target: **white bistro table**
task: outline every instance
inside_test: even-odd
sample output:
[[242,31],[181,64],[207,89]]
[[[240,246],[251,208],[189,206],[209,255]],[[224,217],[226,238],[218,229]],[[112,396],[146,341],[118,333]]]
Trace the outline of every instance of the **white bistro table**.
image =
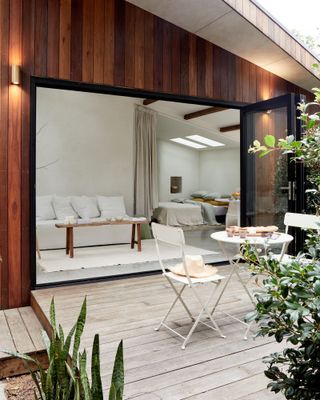
[[[238,236],[229,237],[226,231],[219,231],[211,234],[211,238],[217,241],[223,253],[228,260],[231,268],[230,273],[217,299],[213,308],[212,313],[214,312],[220,301],[234,273],[248,296],[254,307],[256,304],[253,297],[247,287],[248,281],[244,282],[239,273],[239,264],[241,260],[241,256],[239,254],[240,246],[246,242],[254,246],[261,247],[272,247],[280,245],[284,245],[288,246],[293,239],[293,236],[283,233],[276,233],[271,238],[256,236],[248,236],[245,238],[241,238]],[[239,319],[234,316],[224,312],[226,314],[230,317],[245,325],[246,329],[244,339],[246,339],[251,325]],[[237,254],[231,254],[227,251],[226,246],[227,244],[237,246]]]

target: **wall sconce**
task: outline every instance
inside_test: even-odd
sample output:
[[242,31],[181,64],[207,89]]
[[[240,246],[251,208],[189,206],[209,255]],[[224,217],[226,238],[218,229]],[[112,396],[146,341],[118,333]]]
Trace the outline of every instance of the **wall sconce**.
[[15,64],[14,63],[11,67],[11,84],[18,85],[21,83],[20,75],[20,66]]

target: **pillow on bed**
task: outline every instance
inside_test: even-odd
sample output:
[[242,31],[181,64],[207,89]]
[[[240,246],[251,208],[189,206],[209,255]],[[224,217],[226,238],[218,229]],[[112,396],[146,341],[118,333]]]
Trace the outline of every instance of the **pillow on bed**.
[[193,192],[190,196],[193,198],[202,198],[209,192],[204,190],[198,190],[200,191]]
[[180,203],[184,203],[184,199],[181,199],[177,198],[175,199],[171,199],[171,202]]
[[205,199],[208,200],[215,200],[213,199],[221,197],[220,193],[214,192],[210,193],[208,193],[202,197]]

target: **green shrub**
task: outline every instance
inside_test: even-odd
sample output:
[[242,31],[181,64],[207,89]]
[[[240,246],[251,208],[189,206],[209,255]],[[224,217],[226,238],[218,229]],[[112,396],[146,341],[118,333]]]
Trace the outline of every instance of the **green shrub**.
[[269,364],[265,374],[272,381],[268,386],[274,392],[284,392],[286,399],[303,400],[320,399],[320,262],[314,259],[313,252],[296,257],[290,264],[284,264],[271,257],[260,257],[258,250],[247,244],[242,249],[242,256],[249,265],[252,273],[264,274],[263,289],[255,294],[257,302],[255,311],[247,315],[247,322],[255,320],[259,325],[258,336],[274,336],[277,342],[287,341],[291,346],[278,353],[271,354],[264,360]]

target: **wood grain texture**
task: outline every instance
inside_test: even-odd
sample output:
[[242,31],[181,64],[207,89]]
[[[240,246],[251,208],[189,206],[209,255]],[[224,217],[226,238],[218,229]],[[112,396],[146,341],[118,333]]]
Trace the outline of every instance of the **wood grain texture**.
[[2,33],[0,36],[0,118],[0,203],[0,254],[2,258],[2,263],[0,260],[0,308],[4,308],[8,307],[8,233],[8,217],[7,213],[8,207],[8,159],[7,155],[8,141],[8,97],[9,66],[7,62],[9,55],[9,1],[0,1],[0,29]]
[[[30,273],[29,211],[30,205],[29,179],[30,107],[30,77],[35,76],[66,79],[82,82],[101,83],[167,93],[205,97],[217,100],[233,100],[241,102],[253,102],[290,92],[308,94],[304,90],[196,36],[122,0],[1,0],[0,5],[0,52],[1,56],[0,79],[0,228],[0,250],[3,260],[0,275],[0,307],[19,306],[29,303]],[[22,85],[17,87],[10,85],[9,67],[13,62],[22,66]],[[256,23],[266,29],[263,16],[259,14]],[[275,28],[274,35],[284,40]]]
[[[39,360],[45,367],[47,364],[47,359],[41,333],[41,325],[34,312],[31,307],[23,307],[4,311],[0,311],[0,342],[2,348],[11,351],[18,351],[29,354],[31,356]],[[22,361],[16,358],[0,352],[0,379],[28,372],[26,366]]]
[[[232,279],[217,311],[214,315],[226,338],[222,340],[216,333],[204,326],[199,326],[193,334],[186,350],[181,350],[182,341],[163,328],[156,332],[154,328],[169,308],[174,297],[173,292],[162,276],[139,277],[120,281],[106,282],[43,290],[38,290],[32,293],[32,303],[44,326],[50,329],[49,320],[49,303],[54,295],[58,322],[69,330],[78,314],[81,303],[86,295],[88,317],[81,343],[90,353],[94,333],[99,332],[102,367],[102,382],[104,390],[108,389],[113,368],[109,361],[114,357],[120,337],[124,341],[125,355],[125,390],[124,395],[126,399],[217,399],[247,399],[261,399],[253,394],[266,388],[267,381],[263,373],[264,365],[261,358],[273,352],[282,350],[285,344],[276,344],[272,338],[260,338],[243,340],[245,326],[221,313],[225,311],[242,319],[253,307],[237,279]],[[168,325],[178,330],[180,334],[185,335],[191,327],[190,320],[181,304],[177,303],[168,319]],[[190,291],[186,290],[182,296],[195,316],[199,311],[199,304]],[[205,300],[212,289],[208,285],[202,285],[198,293]],[[230,271],[229,266],[219,266],[219,274],[227,276]],[[263,398],[274,399],[274,394],[268,391]],[[245,281],[248,277],[248,273],[242,270],[241,275]],[[251,279],[250,290],[256,286]],[[257,329],[253,325],[252,334]]]

